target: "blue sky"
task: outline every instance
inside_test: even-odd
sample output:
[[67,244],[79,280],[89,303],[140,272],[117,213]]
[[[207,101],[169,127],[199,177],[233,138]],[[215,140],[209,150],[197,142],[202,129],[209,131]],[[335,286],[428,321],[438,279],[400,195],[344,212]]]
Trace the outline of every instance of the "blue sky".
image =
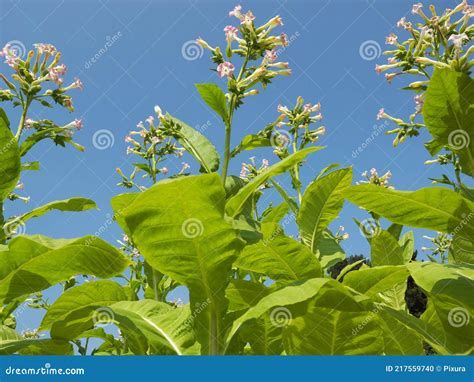
[[[198,97],[194,84],[202,82],[225,84],[211,69],[213,65],[207,52],[188,56],[182,52],[188,42],[200,36],[211,44],[224,46],[223,27],[237,21],[226,16],[236,3],[232,1],[159,1],[153,0],[123,1],[54,1],[0,0],[0,45],[14,40],[29,49],[34,42],[52,43],[63,53],[62,60],[69,67],[68,78],[81,77],[85,90],[74,93],[75,113],[33,110],[30,116],[54,119],[59,124],[83,117],[85,126],[76,136],[76,140],[87,148],[84,153],[52,146],[46,141],[35,148],[29,159],[41,161],[42,170],[24,175],[25,193],[32,198],[27,207],[19,202],[7,205],[7,215],[21,212],[53,200],[77,196],[91,197],[101,209],[82,213],[53,213],[28,223],[27,234],[40,233],[56,237],[75,237],[94,233],[105,225],[104,239],[113,243],[122,236],[120,228],[106,223],[111,214],[110,197],[125,191],[115,185],[120,181],[114,170],[118,166],[129,172],[132,158],[126,155],[125,134],[152,113],[155,104],[192,126],[206,126],[205,134],[222,150],[224,130],[221,122]],[[425,134],[397,148],[392,147],[392,138],[379,133],[361,153],[353,154],[374,132],[389,129],[375,119],[378,109],[384,107],[391,114],[405,118],[414,110],[413,94],[399,90],[408,82],[397,80],[390,84],[374,72],[375,63],[384,63],[385,36],[396,29],[396,21],[403,16],[410,16],[411,2],[399,1],[242,1],[242,7],[253,11],[259,25],[278,13],[286,23],[281,29],[292,41],[279,58],[290,63],[294,75],[279,78],[258,97],[252,97],[235,115],[233,146],[245,135],[257,131],[277,117],[276,107],[279,103],[292,105],[299,94],[309,102],[321,102],[327,134],[320,141],[328,148],[313,155],[302,173],[303,183],[307,184],[327,165],[334,162],[353,166],[356,181],[363,171],[375,167],[382,173],[391,169],[395,188],[410,190],[430,186],[429,177],[439,176],[440,168],[423,165],[429,156],[422,144],[429,139]],[[347,204],[336,225],[343,224],[351,236],[344,246],[348,254],[368,254],[367,243],[352,220],[353,215],[363,220],[367,216],[356,207]],[[113,138],[113,145],[101,151],[93,146],[93,135],[100,129],[109,130]],[[242,161],[248,161],[249,153],[244,153],[231,163],[231,173],[237,175]],[[257,159],[268,158],[272,164],[277,160],[268,149],[254,152]],[[453,7],[457,1],[433,1],[437,8]],[[5,107],[14,125],[18,122],[18,111]],[[181,168],[181,160],[177,159],[166,164],[171,170]],[[368,44],[375,49],[365,54],[360,49]],[[105,53],[99,54],[108,41],[110,45]],[[9,68],[2,64],[2,73],[9,73]],[[416,246],[427,245],[419,239]],[[100,58],[90,62],[98,53]]]

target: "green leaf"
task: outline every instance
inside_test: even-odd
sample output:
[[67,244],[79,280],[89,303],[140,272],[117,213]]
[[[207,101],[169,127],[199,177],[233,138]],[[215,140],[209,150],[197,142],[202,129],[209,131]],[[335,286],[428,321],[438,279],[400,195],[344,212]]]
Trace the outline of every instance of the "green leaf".
[[9,128],[10,128],[10,122],[6,113],[3,108],[0,108],[0,119],[3,120],[4,124]]
[[392,265],[400,265],[404,264],[405,260],[404,255],[404,251],[398,242],[391,234],[384,230],[380,230],[378,234],[371,239],[371,261],[373,266]]
[[403,253],[404,263],[408,263],[412,259],[415,249],[414,235],[413,231],[408,231],[410,232],[405,233],[399,241],[399,245],[403,248]]
[[211,83],[205,84],[197,84],[195,85],[201,97],[209,107],[210,107],[222,118],[224,122],[227,122],[228,117],[227,104],[224,92],[222,91],[220,87],[215,84]]
[[109,307],[112,313],[113,320],[117,323],[124,337],[131,348],[137,354],[167,354],[184,355],[199,354],[199,346],[196,342],[193,330],[193,321],[194,319],[188,306],[175,308],[171,307],[167,304],[151,300],[130,301],[124,301],[113,304]]
[[268,147],[272,146],[271,140],[263,136],[254,134],[250,134],[245,136],[241,141],[238,146],[235,147],[231,152],[231,159],[237,155],[241,152],[244,151],[252,150],[256,148]]
[[318,151],[324,147],[310,147],[297,152],[291,155],[279,162],[271,166],[254,178],[234,196],[227,201],[226,208],[226,212],[229,216],[234,217],[239,213],[247,200],[258,188],[261,185],[273,177],[283,173],[294,167],[295,165],[299,163],[310,153]]
[[260,299],[256,305],[247,310],[244,314],[234,321],[231,329],[227,337],[227,345],[229,344],[232,338],[244,323],[250,320],[259,318],[265,313],[273,309],[295,304],[306,301],[315,296],[324,285],[329,282],[337,283],[332,280],[324,278],[317,278],[313,279],[310,279],[303,282],[299,282],[294,285],[287,286],[276,291]]
[[[199,336],[199,340],[203,347],[203,354],[220,352],[218,340],[222,330],[222,319],[227,303],[224,295],[232,265],[243,242],[238,237],[236,232],[224,219],[225,192],[218,174],[212,174],[165,180],[158,183],[138,196],[122,213],[125,230],[131,233],[131,237],[141,253],[152,267],[189,288],[191,304],[197,322],[195,326]],[[196,304],[204,307],[196,313]]]
[[51,329],[51,334],[52,338],[61,339],[73,339],[79,336],[83,332],[94,327],[94,321],[102,314],[107,315],[108,311],[106,307],[119,301],[127,300],[127,296],[123,288],[118,284],[112,281],[106,280],[100,280],[82,284],[67,290],[51,305],[43,319],[40,326],[40,330],[46,330]]
[[351,202],[386,218],[395,223],[413,227],[430,229],[442,232],[449,233],[462,231],[467,235],[474,236],[474,219],[467,219],[470,213],[474,213],[474,203],[464,198],[457,193],[446,188],[438,187],[425,188],[415,191],[398,191],[373,185],[366,184],[350,187],[346,192],[346,196]]
[[9,251],[0,251],[0,256],[2,260],[0,264],[0,303],[5,304],[13,300],[48,288],[53,285],[79,274],[92,275],[103,278],[112,277],[122,272],[129,264],[128,260],[115,248],[98,237],[90,236],[74,239],[62,239],[56,240],[40,236],[31,236],[21,235],[9,241]]
[[26,339],[19,335],[15,330],[5,326],[0,326],[0,355],[9,355],[19,353],[26,355],[63,355],[72,354],[72,345],[66,341],[45,339]]
[[310,248],[313,253],[316,252],[318,239],[322,233],[328,226],[339,214],[343,206],[344,200],[344,191],[350,186],[352,179],[352,168],[346,168],[334,171],[314,181],[307,187],[302,199],[301,206],[297,219],[301,237],[303,242]]
[[0,182],[0,202],[4,200],[17,184],[20,174],[20,169],[21,167],[19,149],[15,138],[3,118],[0,118],[0,175],[1,173]]
[[472,292],[474,284],[474,269],[470,267],[464,267],[456,265],[444,265],[430,262],[424,263],[415,262],[407,265],[413,279],[429,298],[427,310],[423,313],[421,320],[431,327],[431,332],[446,349],[453,354],[468,354],[473,351],[474,335],[474,323],[472,319],[474,312],[474,301],[472,297]]
[[40,163],[37,161],[33,161],[35,162],[25,162],[21,164],[21,171],[36,171],[40,170]]
[[346,256],[343,250],[329,231],[324,231],[318,240],[318,244],[316,254],[319,261],[323,270],[325,270],[339,262],[345,259]]
[[248,271],[265,274],[277,282],[287,282],[322,276],[321,267],[315,256],[307,247],[284,234],[282,229],[275,223],[262,224],[263,240],[256,244],[250,245],[245,247],[240,254],[234,264],[237,267]]
[[79,197],[74,197],[69,199],[54,201],[46,204],[42,206],[36,208],[14,219],[18,221],[24,222],[32,218],[38,217],[43,215],[49,212],[54,210],[61,211],[83,211],[97,208],[95,202],[90,199]]
[[171,120],[178,126],[176,138],[181,145],[201,164],[201,172],[208,173],[218,171],[220,158],[216,148],[205,136],[195,129],[176,118],[173,117],[167,113],[166,118]]
[[462,171],[468,175],[474,176],[474,80],[468,74],[448,69],[441,69],[435,68],[433,75],[430,80],[428,88],[425,94],[425,99],[423,109],[423,117],[427,128],[433,137],[434,141],[439,144],[448,147],[459,155]]
[[294,197],[289,196],[289,195],[286,191],[278,182],[273,179],[270,179],[270,183],[277,191],[282,197],[283,199],[291,209],[294,215],[297,216],[299,208],[297,203]]
[[229,312],[244,310],[253,306],[262,298],[269,294],[268,288],[261,283],[238,279],[232,279],[230,282],[226,290],[226,297],[229,301]]
[[453,236],[452,241],[450,248],[450,254],[454,262],[461,265],[474,265],[474,237],[469,237],[461,232],[459,232]]
[[361,269],[355,272],[348,273],[344,278],[343,284],[377,301],[382,302],[396,309],[405,309],[405,299],[404,299],[409,273],[406,267],[402,266],[381,266],[373,268]]
[[263,218],[262,219],[262,223],[279,223],[284,217],[288,215],[289,209],[289,205],[285,202],[282,203],[274,207],[273,206],[268,209],[262,214]]

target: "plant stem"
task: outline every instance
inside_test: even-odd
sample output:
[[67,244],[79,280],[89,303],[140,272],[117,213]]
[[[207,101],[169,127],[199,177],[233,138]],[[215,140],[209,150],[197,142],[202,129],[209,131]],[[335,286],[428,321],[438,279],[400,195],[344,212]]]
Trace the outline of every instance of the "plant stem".
[[[226,122],[225,120],[225,129],[226,137],[225,135],[224,158],[224,163],[223,163],[221,179],[223,185],[224,185],[227,177],[228,169],[230,158],[230,152],[231,136],[233,116],[237,99],[236,95],[232,93],[231,99],[229,103],[229,114]],[[249,60],[249,51],[246,56],[245,60],[241,68],[238,76],[236,80],[237,84],[241,80],[244,73],[246,69],[247,64]]]
[[18,128],[15,137],[16,141],[19,142],[25,123],[28,110],[32,100],[30,97],[28,97],[23,105],[23,110],[20,119]]

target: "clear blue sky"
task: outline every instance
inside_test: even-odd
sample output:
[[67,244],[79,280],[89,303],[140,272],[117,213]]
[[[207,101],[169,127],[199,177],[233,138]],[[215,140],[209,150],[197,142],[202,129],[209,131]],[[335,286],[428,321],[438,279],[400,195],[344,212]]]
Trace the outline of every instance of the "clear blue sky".
[[[27,234],[40,233],[56,237],[75,237],[94,233],[104,224],[107,228],[102,237],[113,243],[122,236],[116,225],[106,226],[111,214],[110,198],[124,190],[115,185],[120,180],[114,171],[117,166],[130,170],[124,137],[141,120],[152,114],[155,103],[192,126],[208,125],[206,135],[222,150],[224,131],[222,124],[198,97],[193,83],[214,82],[225,85],[210,69],[212,65],[207,52],[187,60],[182,53],[183,44],[200,36],[211,44],[224,46],[223,27],[238,20],[226,16],[236,3],[232,1],[129,1],[76,1],[0,0],[0,46],[15,39],[28,48],[36,42],[52,43],[63,52],[63,62],[69,66],[68,78],[81,77],[85,90],[74,94],[76,112],[71,115],[64,111],[40,114],[62,124],[83,117],[85,128],[76,135],[76,140],[87,148],[84,154],[69,148],[52,147],[49,141],[37,146],[29,159],[41,161],[42,170],[24,175],[25,193],[32,198],[26,207],[19,202],[7,205],[7,215],[24,211],[49,201],[75,196],[91,197],[101,210],[81,213],[53,213],[27,223]],[[237,144],[244,135],[255,132],[277,117],[276,108],[279,103],[291,105],[299,94],[312,103],[321,102],[327,133],[320,142],[328,148],[311,156],[302,176],[305,185],[324,167],[333,162],[353,166],[356,181],[363,171],[375,167],[381,172],[392,171],[396,189],[417,189],[431,185],[428,178],[439,175],[439,167],[428,167],[422,163],[430,157],[421,144],[429,139],[425,135],[396,148],[391,147],[392,137],[379,134],[365,150],[354,158],[352,154],[372,133],[375,126],[381,126],[375,117],[379,108],[384,107],[389,113],[406,118],[414,109],[412,94],[398,90],[406,83],[395,80],[391,85],[373,71],[376,63],[385,63],[385,56],[378,57],[378,48],[385,49],[385,36],[396,31],[395,22],[404,15],[411,17],[411,1],[242,1],[243,9],[252,9],[259,25],[278,13],[286,23],[281,29],[293,41],[281,56],[293,69],[293,76],[279,78],[258,97],[253,97],[236,113],[233,144]],[[344,246],[348,254],[368,254],[368,246],[350,217],[366,218],[364,212],[348,204],[336,225],[343,224],[351,236]],[[114,145],[108,149],[98,150],[92,144],[93,134],[100,129],[108,129],[114,136]],[[241,162],[249,159],[245,152],[231,163],[231,173],[238,174]],[[363,58],[359,48],[368,41],[375,49],[375,55]],[[253,154],[259,160],[265,157],[272,163],[277,159],[269,151],[261,150]],[[93,63],[89,62],[111,38],[115,42]],[[433,1],[437,8],[453,7],[457,1]],[[18,119],[18,112],[6,109],[14,125]],[[181,159],[167,164],[170,169],[180,168]],[[29,115],[34,119],[39,117],[37,109]],[[418,248],[427,243],[420,240],[415,244]],[[9,72],[9,68],[2,64],[1,72]]]

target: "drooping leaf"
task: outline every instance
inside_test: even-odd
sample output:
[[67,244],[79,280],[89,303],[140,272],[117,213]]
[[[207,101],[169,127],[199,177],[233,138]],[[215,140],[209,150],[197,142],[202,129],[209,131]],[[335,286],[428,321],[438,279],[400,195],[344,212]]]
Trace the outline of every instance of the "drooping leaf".
[[[117,323],[124,336],[132,348],[139,354],[144,354],[148,352],[151,354],[173,354],[177,355],[192,354],[199,354],[199,346],[196,342],[193,329],[193,321],[194,319],[188,306],[175,308],[171,307],[167,304],[152,300],[141,300],[139,301],[124,301],[115,303],[109,307],[112,313],[113,320]],[[163,353],[163,349],[166,349],[166,353]]]
[[271,166],[254,178],[234,196],[226,202],[226,212],[229,216],[234,217],[239,213],[247,200],[258,188],[261,185],[274,176],[281,174],[292,168],[299,163],[309,154],[324,148],[322,147],[310,147],[297,152],[291,155],[279,162]]
[[262,223],[278,223],[288,214],[289,208],[288,203],[284,202],[276,206],[272,207],[271,207],[262,214],[263,218],[262,219]]
[[108,315],[108,306],[119,301],[127,300],[127,296],[123,288],[118,284],[109,280],[100,280],[83,284],[69,289],[60,296],[51,306],[44,317],[40,326],[40,330],[44,330],[51,329],[51,334],[52,338],[63,339],[73,339],[79,336],[83,332],[90,329],[94,326],[94,321],[102,314]]
[[457,193],[446,188],[438,187],[425,188],[415,191],[399,191],[368,184],[350,187],[346,192],[346,197],[352,202],[390,220],[395,223],[413,227],[430,229],[447,233],[461,231],[467,235],[474,236],[474,219],[465,219],[474,209],[474,203],[464,198]]
[[21,167],[19,150],[17,142],[4,119],[0,117],[0,197],[0,201],[3,201],[16,186],[20,175],[20,169]]
[[241,141],[238,146],[235,147],[231,152],[231,158],[237,155],[243,151],[252,150],[256,148],[268,147],[272,146],[271,140],[263,136],[258,135],[254,134],[250,134],[245,136]]
[[324,231],[319,238],[317,248],[316,254],[319,261],[323,270],[325,270],[337,263],[345,259],[346,255],[345,253],[332,234],[328,231]]
[[402,265],[400,266],[381,266],[373,268],[361,269],[356,272],[349,272],[344,278],[344,284],[361,293],[377,301],[382,302],[396,309],[405,309],[405,300],[404,298],[407,285],[407,280],[409,273],[406,267]]
[[195,85],[201,97],[206,103],[212,109],[224,120],[222,121],[227,121],[228,115],[226,98],[224,93],[218,85],[211,83],[207,83],[205,84],[197,84]]
[[218,170],[220,158],[216,148],[205,136],[195,129],[178,119],[171,116],[167,113],[166,118],[172,120],[178,128],[176,134],[176,138],[182,145],[201,165],[201,172],[210,173]]
[[274,179],[270,179],[270,183],[277,191],[290,208],[292,212],[297,217],[299,208],[295,198],[290,196],[286,190]]
[[380,230],[377,235],[371,238],[371,261],[373,266],[394,265],[400,265],[404,264],[405,260],[404,255],[404,250],[397,241],[391,234],[384,230]]
[[0,265],[0,303],[5,304],[16,298],[24,297],[32,293],[44,290],[57,283],[79,274],[92,275],[103,278],[112,277],[122,272],[130,262],[115,248],[98,237],[90,236],[74,239],[63,239],[56,240],[37,235],[33,236],[22,235],[10,240],[8,251],[1,251],[0,255],[7,261],[2,261]]
[[312,182],[307,188],[303,196],[299,213],[297,220],[300,231],[300,235],[304,243],[310,248],[312,252],[316,252],[317,242],[323,231],[328,227],[329,223],[337,217],[343,206],[344,198],[344,191],[350,186],[352,179],[352,168],[346,168],[334,171]]
[[[203,348],[203,353],[220,353],[218,339],[221,335],[222,325],[222,316],[227,304],[224,293],[228,280],[227,276],[242,244],[235,231],[224,218],[225,191],[221,184],[219,174],[209,174],[161,181],[137,197],[129,206],[122,211],[123,222],[140,252],[152,267],[189,288],[191,304],[196,321],[195,327],[199,335],[199,341]],[[199,313],[195,313],[197,305],[201,306]]]
[[[474,176],[474,80],[469,75],[462,72],[446,69],[441,69],[435,68],[434,72],[430,80],[428,88],[425,94],[425,99],[423,109],[423,116],[426,127],[437,144],[448,147],[459,155],[462,171],[470,176]],[[431,153],[436,154],[432,149]]]
[[474,338],[474,323],[472,319],[474,312],[474,301],[472,297],[472,292],[474,285],[474,269],[470,267],[464,267],[456,265],[445,265],[429,262],[423,263],[415,262],[407,265],[412,277],[416,283],[428,296],[428,307],[420,319],[432,328],[432,333],[444,347],[454,354],[468,354],[473,350]]
[[414,235],[413,231],[409,231],[402,236],[399,241],[399,245],[403,248],[403,254],[404,262],[406,263],[410,261],[412,259],[415,249]]
[[265,313],[274,308],[278,308],[303,302],[315,296],[321,288],[331,280],[324,278],[316,278],[300,282],[285,287],[273,292],[259,300],[257,304],[246,311],[244,314],[234,321],[231,329],[228,334],[226,342],[229,344],[232,338],[244,323],[250,320],[259,318]]
[[234,264],[237,267],[248,271],[265,274],[277,282],[289,282],[322,276],[320,264],[312,252],[307,247],[284,234],[282,229],[276,223],[267,223],[262,225],[263,240],[258,243],[247,246],[242,250]]
[[32,218],[38,217],[43,215],[49,212],[54,210],[61,211],[83,211],[91,209],[97,208],[96,204],[93,200],[85,198],[79,197],[74,197],[69,199],[54,201],[46,204],[36,208],[24,214],[19,216],[16,220],[24,222]]

